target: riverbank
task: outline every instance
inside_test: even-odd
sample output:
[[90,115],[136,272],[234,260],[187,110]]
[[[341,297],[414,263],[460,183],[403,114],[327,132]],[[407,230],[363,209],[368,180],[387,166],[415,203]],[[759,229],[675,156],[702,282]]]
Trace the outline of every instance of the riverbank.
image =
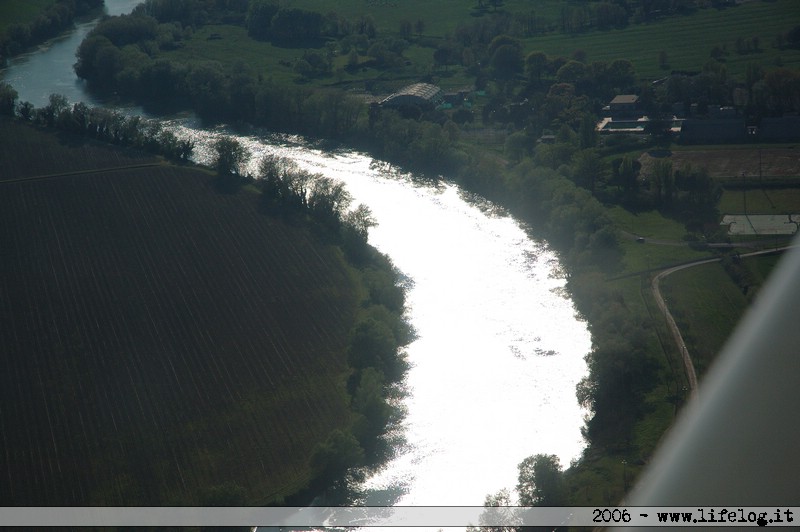
[[[141,70],[120,70],[117,74],[169,72],[174,83],[165,89],[179,91],[181,80],[210,80],[215,90],[181,93],[209,118],[228,108],[232,122],[251,115],[275,128],[333,137],[350,142],[407,167],[425,166],[432,175],[446,170],[468,188],[508,206],[532,224],[537,237],[545,237],[559,250],[570,277],[569,287],[583,316],[591,325],[595,346],[589,358],[592,375],[579,389],[579,398],[595,414],[585,431],[592,444],[582,462],[568,474],[570,499],[577,504],[611,504],[619,500],[685,399],[679,360],[663,334],[664,327],[653,312],[655,305],[640,279],[606,284],[608,274],[645,270],[673,260],[675,253],[688,260],[700,253],[688,247],[663,251],[618,238],[615,231],[621,213],[606,209],[603,203],[627,201],[636,195],[635,187],[618,180],[614,157],[625,158],[619,147],[600,146],[590,133],[592,105],[586,100],[587,80],[556,73],[567,59],[544,57],[548,64],[525,88],[519,80],[504,80],[493,75],[487,80],[492,100],[477,104],[473,116],[486,111],[484,126],[492,127],[490,120],[503,122],[517,133],[499,130],[500,141],[485,146],[464,122],[456,124],[456,113],[430,113],[413,120],[391,111],[366,112],[344,96],[310,89],[310,79],[262,83],[254,71],[228,71],[214,63],[181,67],[170,61],[170,51],[161,50],[160,61],[149,64],[139,55]],[[539,109],[559,110],[528,125],[523,135],[523,114],[532,112],[519,102],[528,97],[547,103]],[[221,39],[191,39],[199,58],[206,49],[211,57],[225,45],[227,32],[220,31]],[[562,126],[552,145],[533,146],[539,129],[550,120]],[[649,207],[668,212],[658,196],[639,190],[637,199]],[[669,225],[666,217],[656,211],[649,221],[659,226]],[[235,76],[243,91],[230,98],[235,88],[227,82]],[[673,192],[671,199],[691,199],[689,194]],[[143,83],[130,85],[131,92],[146,89]],[[681,234],[686,230],[683,223],[671,222]],[[171,42],[180,44],[184,37],[173,33]],[[597,100],[608,91],[597,84]],[[353,136],[345,133],[348,119],[353,125]],[[633,220],[645,218],[634,213],[625,214]],[[626,64],[616,64],[623,76]],[[648,149],[636,141],[636,151]],[[516,90],[512,103],[507,94]]]
[[103,4],[103,0],[82,0],[78,2],[67,0],[39,0],[37,1],[6,1],[0,8],[0,67],[4,66],[8,59],[19,54],[32,47],[42,43],[71,27],[76,19],[99,11]]
[[[556,171],[527,159],[511,166],[501,157],[458,135],[458,129],[432,121],[408,119],[390,110],[371,109],[366,113],[362,103],[343,93],[323,93],[267,81],[254,83],[255,76],[245,68],[235,85],[249,88],[248,93],[229,99],[225,94],[226,81],[209,93],[179,93],[192,76],[201,75],[223,81],[222,71],[215,64],[186,69],[168,61],[164,62],[141,67],[139,80],[149,79],[148,68],[166,68],[170,73],[170,89],[158,92],[169,100],[183,95],[204,118],[218,120],[225,116],[236,122],[247,116],[276,129],[331,137],[342,142],[351,143],[380,157],[410,168],[426,168],[431,175],[447,170],[465,187],[510,208],[517,216],[531,223],[537,238],[546,238],[559,253],[569,276],[568,287],[582,316],[589,322],[595,346],[588,360],[593,373],[579,387],[579,400],[594,413],[585,434],[595,445],[587,451],[584,462],[566,478],[581,478],[581,466],[593,478],[576,481],[569,494],[579,503],[607,503],[607,499],[621,500],[626,486],[617,486],[614,478],[622,458],[631,464],[626,473],[633,477],[673,418],[661,412],[673,410],[673,404],[662,405],[662,388],[673,384],[661,385],[660,368],[665,361],[653,350],[652,338],[638,318],[628,315],[614,290],[604,286],[603,277],[619,268],[623,253],[611,220],[600,202],[568,176],[572,169]],[[643,436],[637,436],[635,426],[653,404],[658,406],[657,422],[648,421]],[[145,85],[129,85],[130,94],[148,102]],[[82,60],[88,69],[98,51],[87,45]],[[103,74],[84,69],[84,73],[102,85]],[[576,138],[570,140],[569,153],[580,150]],[[215,47],[216,40],[206,40],[204,46]],[[625,369],[621,372],[615,369],[620,363]],[[582,489],[585,480],[591,491]]]
[[[397,415],[386,403],[381,390],[390,384],[366,365],[351,367],[357,341],[376,341],[368,327],[384,332],[380,339],[393,354],[408,339],[401,321],[403,298],[388,260],[365,246],[356,264],[348,263],[341,248],[296,217],[291,221],[259,213],[259,196],[244,188],[239,194],[221,193],[214,173],[192,165],[174,165],[138,150],[114,147],[65,132],[53,133],[0,117],[0,153],[8,171],[0,182],[6,200],[3,245],[12,258],[3,277],[5,322],[16,324],[0,337],[9,370],[3,372],[4,471],[0,499],[7,505],[182,505],[306,503],[338,482],[349,467],[374,465],[381,455],[379,435]],[[329,490],[328,501],[340,500],[348,494]],[[35,467],[41,458],[53,468]]]

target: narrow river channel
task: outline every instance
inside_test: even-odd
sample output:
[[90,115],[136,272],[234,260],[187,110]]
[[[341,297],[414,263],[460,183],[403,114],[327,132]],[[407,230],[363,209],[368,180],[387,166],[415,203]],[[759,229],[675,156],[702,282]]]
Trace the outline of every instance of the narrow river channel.
[[[525,227],[501,208],[466,192],[446,179],[437,185],[425,184],[387,164],[353,151],[323,151],[293,136],[237,136],[253,154],[253,165],[262,154],[277,152],[290,157],[303,167],[343,181],[355,201],[369,206],[379,224],[370,232],[370,242],[390,257],[408,281],[408,316],[419,337],[406,350],[412,366],[407,378],[406,416],[403,426],[406,441],[393,461],[367,481],[371,504],[434,505],[482,505],[485,495],[516,485],[517,464],[530,454],[549,453],[558,455],[565,466],[580,454],[584,446],[580,432],[584,414],[576,402],[575,385],[588,372],[583,358],[591,346],[586,324],[576,319],[573,304],[563,293],[564,282],[556,255],[542,242],[529,238]],[[79,23],[75,31],[13,61],[0,77],[15,86],[20,100],[43,106],[51,92],[63,93],[70,101],[102,104],[86,92],[72,70],[76,48],[93,23]],[[205,130],[190,118],[171,117],[162,119],[178,136],[190,136],[196,141],[195,158],[200,162],[209,161],[210,143],[225,129]],[[105,0],[109,14],[129,12],[137,0]]]

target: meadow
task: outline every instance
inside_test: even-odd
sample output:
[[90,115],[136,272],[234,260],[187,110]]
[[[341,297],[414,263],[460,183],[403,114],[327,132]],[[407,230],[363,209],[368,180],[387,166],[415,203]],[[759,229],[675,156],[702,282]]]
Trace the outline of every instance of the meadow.
[[[326,0],[295,0],[291,6],[304,9],[313,10],[324,14],[335,10],[338,14],[354,19],[358,17],[367,15],[373,19],[377,29],[391,33],[398,33],[402,21],[407,20],[413,24],[420,19],[424,22],[423,36],[443,37],[453,33],[459,24],[480,17],[482,13],[492,13],[495,9],[486,1],[487,7],[484,11],[478,9],[479,1],[447,0],[432,2],[413,0],[344,0],[335,3],[335,9]],[[527,0],[504,0],[496,10],[514,13],[528,13],[532,11],[554,23],[557,19],[564,3],[559,0],[538,0],[534,3]]]
[[[574,34],[552,34],[526,39],[526,49],[540,50],[552,56],[570,56],[579,49],[586,54],[587,62],[600,61],[610,62],[616,59],[630,59],[640,78],[653,80],[663,78],[673,70],[699,71],[710,58],[710,51],[715,46],[725,47],[728,53],[722,58],[730,76],[743,77],[748,63],[758,63],[767,68],[774,68],[780,65],[791,68],[800,66],[800,49],[776,49],[773,44],[777,36],[787,32],[800,23],[800,4],[791,0],[755,1],[720,10],[711,8],[698,10],[690,15],[675,15],[651,23],[633,24],[625,28]],[[735,47],[737,37],[748,39],[759,37],[759,50],[739,55]],[[667,65],[663,69],[659,63],[659,53],[662,49],[667,55]]]
[[668,299],[671,311],[680,328],[699,376],[702,375],[710,366],[745,313],[760,286],[764,283],[773,269],[780,259],[780,255],[769,255],[741,259],[747,268],[754,274],[756,285],[746,294],[735,284],[719,263],[708,264],[676,272],[663,280],[662,287],[664,297]]
[[[253,194],[220,194],[213,185],[214,175],[197,168],[168,165],[86,173],[58,178],[0,183],[0,243],[5,258],[0,265],[0,315],[6,326],[0,328],[0,425],[2,432],[0,499],[4,505],[192,505],[202,502],[212,487],[235,486],[246,505],[281,501],[306,486],[313,475],[308,460],[315,445],[337,428],[348,428],[351,418],[344,384],[349,372],[345,350],[363,290],[339,251],[304,229],[261,214]],[[50,155],[49,165],[39,160],[35,171],[52,174],[64,168],[56,154],[67,148],[57,137],[2,121],[4,159],[18,169],[35,156],[30,140]],[[113,149],[85,146],[81,154],[87,166],[107,165]],[[128,153],[120,161],[139,157]]]
[[729,277],[719,263],[712,263],[676,272],[662,280],[662,291],[665,298],[686,342],[698,375],[702,375],[716,356],[742,315],[747,305],[747,299]]
[[[722,46],[728,53],[722,58],[730,76],[743,76],[748,63],[755,62],[768,68],[780,65],[791,68],[800,65],[800,49],[777,49],[774,44],[777,36],[787,32],[800,23],[800,4],[791,0],[748,2],[724,9],[703,8],[686,15],[672,15],[649,23],[632,23],[623,29],[595,30],[572,34],[553,31],[523,39],[525,51],[540,50],[553,57],[569,57],[577,50],[585,52],[587,62],[600,61],[610,62],[622,58],[631,60],[639,77],[652,80],[662,78],[672,70],[697,71],[710,59],[711,47]],[[423,36],[442,39],[452,35],[458,26],[480,18],[476,5],[453,0],[441,2],[385,1],[368,2],[365,10],[363,1],[347,0],[336,4],[336,13],[351,18],[367,15],[373,18],[378,29],[391,34],[399,33],[401,21],[424,21]],[[514,16],[534,12],[545,20],[550,28],[557,27],[563,3],[547,0],[534,3],[510,0],[502,3],[498,9]],[[320,0],[296,0],[294,6],[326,13],[331,11],[329,4]],[[758,49],[740,55],[736,50],[736,40],[740,37],[746,39],[759,38]],[[667,65],[664,69],[658,60],[661,50],[667,52]],[[431,54],[427,59],[430,66],[433,62]]]
[[[434,82],[447,91],[456,91],[473,85],[475,80],[462,65],[436,66],[433,55],[437,45],[454,36],[457,28],[490,16],[494,8],[477,9],[477,5],[449,0],[433,4],[408,0],[367,2],[347,0],[336,4],[335,13],[352,21],[365,17],[373,20],[380,38],[399,38],[401,23],[406,22],[414,27],[401,61],[391,66],[379,65],[362,50],[354,68],[348,53],[341,52],[334,41],[307,43],[290,47],[251,39],[240,25],[218,24],[201,27],[177,49],[159,52],[162,57],[189,64],[212,60],[228,66],[241,61],[259,77],[284,85],[297,84],[312,87],[334,87],[359,93],[388,94],[400,87],[424,79]],[[653,80],[665,77],[672,71],[700,71],[711,58],[711,49],[717,45],[726,52],[720,58],[731,78],[743,78],[748,64],[757,63],[766,69],[800,66],[800,49],[777,48],[776,38],[800,23],[800,5],[790,0],[748,2],[725,9],[702,8],[685,15],[675,14],[647,23],[630,23],[626,28],[568,33],[557,31],[563,3],[547,0],[533,4],[519,0],[502,2],[497,11],[521,18],[533,12],[544,20],[545,31],[533,37],[520,37],[525,53],[539,49],[551,57],[570,57],[576,52],[583,53],[586,63],[627,59],[632,62],[639,80]],[[331,73],[302,76],[295,71],[295,64],[310,50],[331,57]],[[298,0],[291,6],[326,13],[334,11],[329,4],[318,0]],[[746,53],[737,53],[736,40],[758,39],[758,47]],[[659,57],[662,51],[666,53],[666,64],[661,64]]]
[[726,190],[721,198],[719,208],[721,212],[735,214],[743,213],[758,214],[795,214],[800,212],[800,188],[756,188],[745,190]]

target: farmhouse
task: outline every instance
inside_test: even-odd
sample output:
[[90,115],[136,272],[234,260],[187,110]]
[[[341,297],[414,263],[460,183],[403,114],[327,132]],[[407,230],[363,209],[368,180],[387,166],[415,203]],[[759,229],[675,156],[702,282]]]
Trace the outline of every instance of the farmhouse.
[[[596,131],[602,134],[646,134],[649,122],[649,117],[642,115],[638,108],[639,96],[630,94],[624,94],[615,96],[604,109],[605,115],[596,125]],[[673,122],[670,128],[671,132],[677,132],[677,125],[680,122],[673,118]]]
[[393,107],[397,108],[401,107],[416,106],[422,108],[432,108],[442,102],[444,95],[442,89],[435,85],[424,83],[419,83],[407,86],[392,94],[380,102],[380,105],[384,107]]
[[609,104],[609,111],[612,119],[633,117],[637,114],[638,96],[627,94],[625,95],[618,95],[613,98]]

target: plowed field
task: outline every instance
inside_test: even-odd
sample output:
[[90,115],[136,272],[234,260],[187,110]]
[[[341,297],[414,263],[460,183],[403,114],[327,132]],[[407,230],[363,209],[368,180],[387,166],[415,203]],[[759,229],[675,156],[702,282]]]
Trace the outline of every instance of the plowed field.
[[[86,174],[44,180],[0,183],[0,505],[138,505],[195,504],[202,490],[232,480],[246,489],[251,503],[262,503],[300,488],[309,476],[307,460],[315,443],[324,439],[333,428],[345,425],[348,413],[342,381],[346,366],[344,351],[357,300],[353,281],[339,253],[303,230],[257,213],[254,198],[246,194],[221,195],[209,183],[213,176],[200,170],[166,165]],[[25,167],[27,163],[4,158],[27,152],[4,146],[3,169]],[[55,155],[51,167],[37,163],[37,173],[55,173],[63,167]],[[56,138],[36,132],[43,144],[42,157],[60,150],[45,147]],[[94,157],[91,148],[82,157]]]

